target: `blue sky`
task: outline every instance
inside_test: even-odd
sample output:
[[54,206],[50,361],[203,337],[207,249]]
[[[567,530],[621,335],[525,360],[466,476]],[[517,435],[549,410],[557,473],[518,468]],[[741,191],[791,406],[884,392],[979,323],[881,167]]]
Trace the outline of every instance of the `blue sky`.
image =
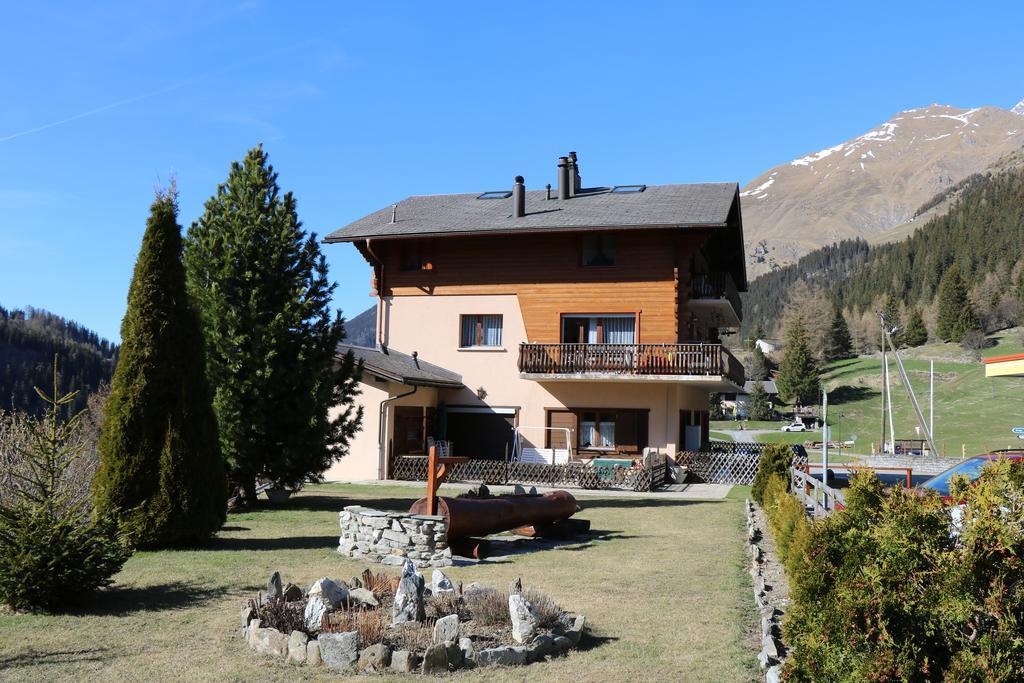
[[[903,109],[935,103],[1011,106],[1024,97],[1023,4],[1015,3],[641,3],[225,3],[180,1],[164,3],[0,3],[0,283],[0,306],[42,306],[117,339],[129,281],[154,187],[177,175],[183,226],[192,223],[234,160],[262,141],[285,189],[294,191],[305,228],[322,234],[407,195],[502,189],[521,173],[531,188],[553,181],[557,156],[576,149],[585,184],[735,181],[744,184],[771,166],[860,134]],[[368,268],[348,245],[325,245],[332,276],[340,284],[334,303],[351,317],[370,305]]]

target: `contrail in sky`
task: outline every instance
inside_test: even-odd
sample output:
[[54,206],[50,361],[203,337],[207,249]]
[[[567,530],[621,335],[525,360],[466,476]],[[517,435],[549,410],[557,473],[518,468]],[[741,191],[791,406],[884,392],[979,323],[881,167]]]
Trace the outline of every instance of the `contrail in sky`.
[[122,106],[150,98],[182,88],[193,81],[187,81],[182,83],[165,87],[161,89],[133,97],[121,100],[84,112],[56,121],[19,132],[0,138],[0,143],[49,129]]
[[256,59],[224,67],[173,85],[168,86],[154,91],[124,99],[56,121],[5,136],[0,138],[1,143],[46,130],[113,109],[174,91],[207,77],[225,72],[241,66],[249,66],[253,64],[284,53],[290,52],[304,46],[311,41],[306,40],[277,50],[271,51]]

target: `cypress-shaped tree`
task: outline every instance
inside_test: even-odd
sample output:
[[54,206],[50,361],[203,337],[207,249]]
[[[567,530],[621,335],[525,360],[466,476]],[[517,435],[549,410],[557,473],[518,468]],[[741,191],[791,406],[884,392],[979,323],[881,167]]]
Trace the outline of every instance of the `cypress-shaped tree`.
[[[298,219],[295,199],[290,192],[281,195],[276,175],[261,146],[249,151],[242,163],[232,163],[228,179],[206,203],[204,215],[191,227],[186,238],[185,257],[189,289],[199,308],[207,349],[208,374],[214,391],[214,405],[219,426],[222,452],[230,465],[233,479],[242,485],[247,499],[254,503],[257,478],[288,488],[321,476],[332,462],[346,453],[348,440],[360,425],[361,413],[354,405],[358,374],[351,352],[339,359],[337,346],[344,338],[344,325],[339,312],[331,313],[330,300],[336,285],[329,280],[326,263],[314,234],[307,234]],[[340,408],[332,420],[328,410]]]
[[911,347],[915,347],[920,346],[926,343],[928,339],[928,333],[920,309],[913,307],[910,312],[903,340],[906,346]]
[[809,347],[806,331],[800,318],[796,315],[791,321],[786,337],[784,353],[777,380],[777,385],[780,395],[785,401],[797,402],[804,405],[815,403],[820,390],[819,371],[814,355]]
[[834,306],[832,320],[826,340],[826,347],[824,356],[826,360],[834,360],[848,357],[852,351],[852,340],[848,325],[842,311],[838,306]]
[[895,329],[890,336],[893,344],[896,348],[900,348],[903,343],[903,337],[904,331],[902,317],[900,314],[899,302],[895,295],[890,292],[887,298],[883,310],[883,314],[886,325],[890,330]]
[[218,529],[226,517],[226,473],[220,454],[210,392],[206,379],[202,337],[198,318],[187,297],[182,260],[181,229],[177,222],[176,196],[173,188],[157,197],[152,206],[128,294],[127,309],[121,326],[122,344],[105,411],[99,446],[100,464],[94,482],[94,501],[97,514],[115,514],[140,547],[162,547],[199,541]]
[[978,328],[978,321],[972,304],[969,298],[966,284],[961,276],[959,268],[953,265],[944,273],[940,282],[938,294],[938,312],[936,328],[936,335],[941,339],[960,343],[967,331]]

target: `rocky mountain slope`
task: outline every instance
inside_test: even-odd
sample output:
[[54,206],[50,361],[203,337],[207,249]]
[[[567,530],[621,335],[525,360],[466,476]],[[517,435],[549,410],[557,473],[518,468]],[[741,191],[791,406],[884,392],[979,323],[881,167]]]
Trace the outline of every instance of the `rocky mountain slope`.
[[752,277],[793,261],[810,250],[845,239],[860,237],[876,243],[886,240],[888,232],[896,239],[906,233],[899,228],[912,221],[922,205],[968,176],[983,171],[998,160],[1024,147],[1024,100],[1011,110],[992,107],[965,109],[936,104],[923,108],[904,111],[866,134],[771,169],[751,182],[741,193],[749,273]]

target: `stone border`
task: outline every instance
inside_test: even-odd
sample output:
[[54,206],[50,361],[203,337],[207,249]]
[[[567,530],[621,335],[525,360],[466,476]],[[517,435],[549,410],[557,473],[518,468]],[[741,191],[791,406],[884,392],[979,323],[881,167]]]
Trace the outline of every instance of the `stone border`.
[[[434,625],[432,643],[425,651],[393,650],[385,643],[379,642],[360,648],[358,631],[319,633],[316,638],[297,630],[287,634],[271,627],[265,627],[256,615],[255,603],[251,601],[241,608],[241,636],[256,653],[295,665],[322,666],[338,674],[364,673],[373,674],[390,673],[431,675],[478,667],[527,665],[563,655],[578,647],[586,628],[585,615],[563,612],[551,634],[536,634],[538,616],[534,607],[523,597],[521,581],[517,579],[510,587],[509,604],[513,639],[518,645],[503,645],[477,650],[473,638],[459,636],[459,618],[456,613],[438,619]],[[336,609],[354,601],[365,605],[370,603],[378,609],[388,609],[378,605],[370,592],[361,588],[347,589],[327,578],[316,581],[308,592],[290,584],[283,589],[279,572],[275,572],[268,583],[268,594],[292,603],[307,600],[306,615],[310,615],[310,606],[339,600]],[[440,570],[435,569],[430,585],[417,572],[411,560],[406,560],[392,611],[393,627],[400,624],[399,613],[419,613],[422,622],[423,595],[446,592],[461,593],[461,585],[452,583]],[[494,589],[472,583],[465,591]]]
[[369,561],[392,566],[402,566],[408,558],[418,568],[452,566],[452,552],[447,543],[447,520],[442,516],[432,516],[382,511],[351,504],[338,514],[341,531],[338,553],[349,558]]
[[778,611],[768,602],[763,570],[764,553],[759,544],[763,534],[757,526],[754,510],[754,505],[751,500],[746,499],[748,550],[751,556],[750,574],[753,580],[754,601],[760,616],[760,626],[762,647],[757,657],[760,665],[765,672],[765,680],[769,683],[778,683],[781,678],[781,664],[785,657],[786,652],[781,639],[781,626],[778,621]]

